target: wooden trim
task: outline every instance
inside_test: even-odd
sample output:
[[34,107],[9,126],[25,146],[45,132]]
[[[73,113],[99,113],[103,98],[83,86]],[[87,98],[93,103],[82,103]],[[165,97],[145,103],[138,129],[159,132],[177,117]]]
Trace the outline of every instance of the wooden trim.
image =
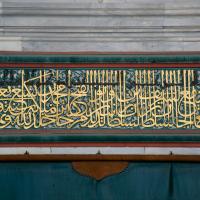
[[73,169],[83,176],[88,176],[93,178],[97,180],[100,180],[106,177],[117,174],[123,171],[127,168],[129,163],[125,161],[73,161],[72,164]]
[[163,162],[167,162],[171,161],[176,162],[200,162],[200,155],[30,155],[26,154],[24,155],[0,155],[0,161],[2,162],[13,161],[11,162],[22,161],[28,162],[31,161],[37,161],[41,162],[50,161],[54,162],[54,161],[58,162],[59,161],[70,161],[68,162],[75,161],[129,161],[127,162],[136,161]]

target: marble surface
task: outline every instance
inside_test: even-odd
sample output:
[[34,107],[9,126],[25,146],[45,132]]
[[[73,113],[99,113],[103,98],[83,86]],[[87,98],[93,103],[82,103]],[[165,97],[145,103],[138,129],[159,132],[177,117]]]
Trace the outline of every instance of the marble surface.
[[196,0],[187,1],[181,0],[139,0],[71,0],[64,0],[56,2],[52,0],[37,0],[33,1],[29,0],[0,0],[0,50],[31,51],[88,51],[148,51],[200,51],[200,1]]

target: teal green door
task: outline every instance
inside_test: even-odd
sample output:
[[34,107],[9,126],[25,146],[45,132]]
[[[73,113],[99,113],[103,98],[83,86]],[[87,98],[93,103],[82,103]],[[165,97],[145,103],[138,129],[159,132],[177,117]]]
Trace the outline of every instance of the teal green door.
[[29,162],[25,163],[21,162],[12,162],[8,163],[2,162],[0,165],[0,199],[3,200],[196,200],[200,199],[200,163],[149,163],[142,162],[134,163],[130,163],[128,167],[119,174],[107,177],[99,181],[94,180],[93,178],[81,175],[73,169],[71,163],[67,162]]

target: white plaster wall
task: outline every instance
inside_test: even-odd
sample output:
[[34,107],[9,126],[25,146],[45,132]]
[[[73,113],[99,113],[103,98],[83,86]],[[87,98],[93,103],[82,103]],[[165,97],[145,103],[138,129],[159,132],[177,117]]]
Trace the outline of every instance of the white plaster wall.
[[53,0],[0,0],[0,50],[37,51],[136,51],[200,51],[200,0],[195,0],[186,1],[184,0],[90,0],[61,0],[57,1]]

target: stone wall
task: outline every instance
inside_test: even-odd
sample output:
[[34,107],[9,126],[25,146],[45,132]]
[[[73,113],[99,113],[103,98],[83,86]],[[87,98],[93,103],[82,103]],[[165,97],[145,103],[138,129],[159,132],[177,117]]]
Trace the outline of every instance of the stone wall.
[[0,50],[29,51],[86,51],[145,51],[149,52],[154,51],[200,51],[200,0],[194,0],[187,1],[181,0],[89,0],[64,0],[58,2],[54,0],[2,0],[0,3]]

